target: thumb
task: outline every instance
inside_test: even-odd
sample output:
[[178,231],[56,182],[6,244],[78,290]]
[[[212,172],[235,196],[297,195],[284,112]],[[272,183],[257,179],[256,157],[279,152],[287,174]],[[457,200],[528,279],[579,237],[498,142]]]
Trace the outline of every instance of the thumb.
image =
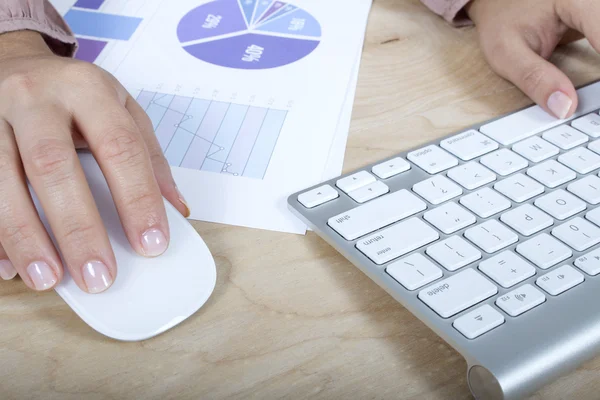
[[539,55],[530,47],[521,35],[517,33],[511,37],[506,37],[500,40],[505,44],[494,47],[492,54],[486,54],[489,63],[497,73],[514,84],[547,112],[556,117],[563,119],[571,116],[577,107],[577,96],[575,88],[567,76],[554,65]]

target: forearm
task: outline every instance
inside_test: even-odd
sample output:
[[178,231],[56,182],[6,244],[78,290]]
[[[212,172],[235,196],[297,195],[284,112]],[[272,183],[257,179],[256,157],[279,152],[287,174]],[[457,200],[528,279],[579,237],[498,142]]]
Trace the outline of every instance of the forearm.
[[76,41],[70,29],[59,14],[47,0],[0,0],[0,34],[18,31],[32,31],[39,32],[53,52],[59,55],[66,56],[72,56],[76,49]]

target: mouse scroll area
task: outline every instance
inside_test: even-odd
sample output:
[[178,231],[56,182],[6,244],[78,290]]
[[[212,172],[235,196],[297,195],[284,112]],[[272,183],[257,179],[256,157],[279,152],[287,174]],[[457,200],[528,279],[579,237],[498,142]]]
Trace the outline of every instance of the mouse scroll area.
[[[213,292],[216,282],[216,267],[212,256],[207,246],[192,226],[169,202],[165,201],[171,239],[169,247],[163,255],[155,258],[146,258],[134,252],[125,235],[108,186],[101,171],[92,155],[88,153],[79,153],[80,160],[107,232],[117,260],[118,274],[112,286],[105,292],[98,294],[89,294],[82,291],[66,271],[63,280],[56,286],[56,291],[73,310],[90,326],[100,333],[117,340],[130,341],[144,340],[165,332],[191,316],[203,306]],[[58,249],[47,219],[33,190],[32,196],[41,219]]]

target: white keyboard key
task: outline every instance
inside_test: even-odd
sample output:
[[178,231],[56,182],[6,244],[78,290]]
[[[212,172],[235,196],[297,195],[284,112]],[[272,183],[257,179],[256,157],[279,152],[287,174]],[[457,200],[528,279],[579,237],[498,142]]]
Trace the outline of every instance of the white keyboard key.
[[433,177],[418,183],[413,186],[413,191],[431,203],[436,205],[461,195],[464,191],[459,186],[444,176],[442,175],[437,175]]
[[474,339],[501,325],[505,322],[505,318],[491,306],[486,304],[456,319],[453,324],[454,328],[456,329],[469,339]]
[[483,219],[509,208],[511,205],[510,201],[490,188],[486,187],[477,191],[464,196],[460,199],[460,203],[467,208],[475,213]]
[[482,186],[495,180],[496,176],[494,173],[480,164],[472,161],[453,168],[448,171],[447,176],[467,189],[472,190]]
[[426,253],[433,259],[449,271],[454,271],[463,267],[481,258],[481,252],[474,247],[459,236],[452,236],[427,248]]
[[600,140],[596,140],[588,144],[587,148],[598,154],[600,154]]
[[421,168],[430,174],[435,174],[455,166],[458,164],[458,159],[451,155],[449,153],[435,145],[431,145],[424,148],[408,153],[407,158]]
[[516,247],[516,251],[521,255],[542,269],[547,269],[572,256],[572,251],[566,246],[546,233],[543,233],[525,242],[521,243]]
[[500,181],[494,185],[494,189],[516,202],[523,202],[543,193],[545,189],[541,184],[525,175],[519,173]]
[[414,253],[409,256],[394,262],[386,268],[386,272],[408,290],[415,290],[424,286],[442,277],[443,273],[441,269],[425,257],[419,253]]
[[575,172],[554,160],[549,160],[532,167],[527,170],[527,175],[528,175],[548,187],[554,188],[575,179],[577,177]]
[[519,288],[507,293],[496,300],[496,305],[506,312],[510,316],[515,317],[524,313],[545,302],[546,298],[543,293],[529,284],[525,284]]
[[360,171],[344,178],[340,179],[336,182],[336,186],[345,192],[348,193],[357,189],[361,187],[366,186],[376,181],[376,179],[373,175],[366,171]]
[[600,180],[597,176],[591,175],[578,180],[572,183],[567,186],[567,190],[582,199],[591,204],[595,205],[600,203]]
[[493,219],[476,226],[465,231],[464,236],[483,250],[488,253],[493,253],[502,249],[518,241],[518,235],[498,222],[497,220]]
[[543,133],[542,137],[546,140],[561,148],[561,149],[568,150],[582,144],[587,142],[589,139],[589,137],[581,132],[567,125],[562,125],[547,131]]
[[421,200],[407,190],[405,189],[381,197],[372,201],[330,218],[327,224],[347,240],[353,240],[415,214],[426,209],[426,204]]
[[580,284],[584,281],[584,276],[574,268],[569,265],[564,265],[540,277],[536,280],[536,284],[548,293],[555,296],[560,294]]
[[552,235],[568,245],[578,251],[584,251],[597,244],[600,243],[600,229],[591,223],[580,217],[577,217],[552,229]]
[[560,152],[559,148],[537,136],[535,136],[515,144],[512,148],[512,150],[533,162],[537,163],[556,155]]
[[529,165],[526,159],[522,157],[510,150],[505,148],[500,150],[499,150],[485,156],[480,159],[480,163],[484,165],[500,175],[505,176],[513,173],[521,169],[525,168]]
[[594,223],[595,225],[600,226],[600,208],[596,208],[586,213],[586,216],[585,214],[586,219]]
[[562,189],[559,189],[536,199],[534,203],[536,206],[557,219],[563,220],[585,210],[587,206],[585,202]]
[[529,204],[524,204],[501,215],[500,220],[507,225],[514,229],[521,234],[525,236],[529,236],[553,225],[554,221],[550,216],[539,209]]
[[536,274],[536,269],[512,251],[503,251],[497,255],[480,263],[479,269],[498,284],[506,288],[511,287]]
[[452,316],[496,294],[498,290],[497,287],[473,269],[469,268],[434,284],[420,291],[418,297],[422,301],[442,317],[447,318]]
[[329,185],[322,185],[322,186],[300,194],[298,196],[298,200],[304,207],[309,208],[313,208],[327,202],[335,199],[339,197],[339,193],[333,188]]
[[359,203],[364,203],[368,201],[372,200],[389,192],[389,187],[381,181],[376,181],[368,185],[360,188],[348,193],[349,196]]
[[476,223],[476,217],[462,207],[453,202],[450,202],[427,211],[423,216],[424,219],[441,231],[446,234],[451,234],[472,224]]
[[[533,106],[488,123],[481,127],[480,131],[488,136],[504,145],[508,145],[563,123],[565,121],[556,118],[548,113],[538,106]],[[600,98],[600,84],[595,83],[577,90],[579,101],[578,112],[583,113],[588,113],[598,108],[598,98]]]
[[599,248],[577,258],[574,263],[578,268],[582,270],[586,273],[593,276],[600,274],[600,248]]
[[440,144],[441,147],[446,150],[465,161],[473,159],[496,149],[500,146],[497,143],[475,130],[469,130],[469,131],[453,136],[444,140]]
[[381,179],[387,179],[391,177],[395,176],[403,172],[410,170],[411,166],[407,161],[399,157],[397,157],[392,159],[374,166],[371,171]]
[[585,133],[594,138],[600,137],[600,116],[595,113],[590,113],[571,122],[571,126]]
[[375,263],[380,265],[399,257],[430,243],[438,239],[439,235],[434,229],[430,227],[419,218],[411,218],[363,239],[356,244],[357,249],[367,256]]
[[600,168],[600,156],[593,152],[583,147],[579,147],[560,155],[557,160],[561,163],[581,174],[586,174],[596,169]]

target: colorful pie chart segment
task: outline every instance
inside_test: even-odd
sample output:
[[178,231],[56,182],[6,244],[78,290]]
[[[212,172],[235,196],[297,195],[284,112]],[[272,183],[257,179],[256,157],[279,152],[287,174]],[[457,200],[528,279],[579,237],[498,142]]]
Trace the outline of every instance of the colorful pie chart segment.
[[184,50],[192,56],[205,62],[224,67],[250,70],[276,68],[298,61],[312,53],[320,43],[321,27],[318,21],[308,12],[284,1],[262,0],[215,0],[193,9],[182,18],[177,29],[177,34]]

